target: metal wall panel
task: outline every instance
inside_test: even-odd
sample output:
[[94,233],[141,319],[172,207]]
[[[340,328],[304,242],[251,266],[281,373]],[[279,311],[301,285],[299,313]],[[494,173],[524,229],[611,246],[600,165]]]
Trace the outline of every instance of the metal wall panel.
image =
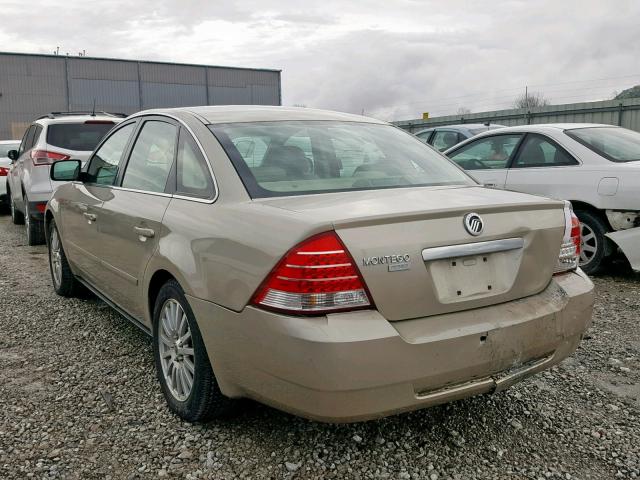
[[250,88],[244,87],[213,86],[212,86],[210,84],[209,91],[210,103],[214,105],[243,105],[250,104],[251,100],[251,93]]
[[137,81],[100,80],[98,79],[70,79],[69,87],[70,95],[70,111],[80,111],[93,110],[95,101],[95,111],[104,111],[130,114],[140,110],[139,86]]
[[241,68],[176,64],[154,62],[31,54],[0,53],[0,139],[11,138],[21,134],[33,119],[53,111],[80,110],[92,110],[95,101],[96,110],[130,113],[147,108],[189,106],[197,105],[250,104],[279,105],[281,97],[280,72],[275,70],[245,69]]
[[206,87],[203,85],[162,83],[142,82],[141,86],[142,98],[142,109],[165,107],[174,107],[203,105],[207,105]]
[[504,110],[461,115],[455,115],[431,118],[427,120],[420,119],[392,122],[398,126],[411,132],[416,132],[422,129],[431,127],[467,123],[482,123],[489,122],[512,126],[527,124],[560,123],[593,123],[617,125],[640,132],[640,98],[615,100],[559,105],[553,105],[535,108],[529,110],[521,109]]
[[112,60],[87,59],[80,57],[68,57],[68,72],[70,78],[87,79],[112,80],[138,81],[138,67],[137,62],[132,62]]
[[177,65],[140,62],[140,78],[142,82],[179,84],[200,85],[206,85],[206,68],[197,66]]

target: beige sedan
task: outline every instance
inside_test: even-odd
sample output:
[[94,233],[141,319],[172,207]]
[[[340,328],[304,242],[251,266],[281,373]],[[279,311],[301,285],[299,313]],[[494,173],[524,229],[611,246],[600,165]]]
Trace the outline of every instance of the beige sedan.
[[325,421],[358,421],[421,408],[477,394],[500,391],[527,376],[554,365],[574,352],[590,322],[593,303],[593,285],[577,266],[580,243],[578,222],[567,203],[529,195],[483,188],[451,162],[409,134],[383,122],[364,117],[310,109],[239,106],[152,110],[133,115],[114,128],[96,149],[84,169],[74,160],[55,162],[52,179],[70,182],[56,190],[46,209],[46,227],[53,284],[58,295],[71,296],[87,287],[152,337],[158,378],[170,409],[188,421],[202,421],[228,413],[237,398],[248,397],[302,416]]

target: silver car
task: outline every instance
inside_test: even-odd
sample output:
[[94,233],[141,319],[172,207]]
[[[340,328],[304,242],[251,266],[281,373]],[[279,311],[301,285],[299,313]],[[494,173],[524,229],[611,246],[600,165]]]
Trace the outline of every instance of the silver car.
[[121,121],[125,115],[100,113],[66,113],[59,112],[46,115],[34,121],[25,133],[17,150],[9,150],[8,155],[13,163],[8,175],[6,185],[13,223],[26,225],[27,240],[29,245],[44,244],[43,215],[46,204],[52,193],[59,184],[50,180],[49,171],[52,164],[57,161],[73,158],[85,162],[98,143],[113,126]]
[[458,125],[449,125],[430,128],[416,132],[415,135],[421,140],[442,152],[467,139],[488,131],[504,128],[504,125],[496,124],[462,124]]

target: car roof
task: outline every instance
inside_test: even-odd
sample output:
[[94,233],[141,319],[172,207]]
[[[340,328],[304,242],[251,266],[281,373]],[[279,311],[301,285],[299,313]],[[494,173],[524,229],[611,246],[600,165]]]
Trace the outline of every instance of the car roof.
[[415,134],[438,129],[441,130],[467,130],[483,128],[486,129],[490,129],[505,128],[505,125],[496,124],[492,124],[488,125],[481,123],[467,123],[469,124],[464,124],[442,125],[429,127],[415,132]]
[[327,120],[351,122],[361,122],[379,124],[386,124],[388,123],[373,118],[357,115],[333,111],[298,107],[239,105],[231,105],[229,106],[204,106],[146,110],[139,112],[134,116],[153,114],[173,114],[184,112],[197,116],[205,123],[211,124],[295,120],[293,121],[316,120]]
[[0,144],[10,144],[19,143],[22,141],[18,139],[16,140],[0,140]]
[[[548,124],[536,124],[505,127],[501,129],[500,133],[511,132],[534,132],[554,130],[554,131],[561,130],[567,130],[592,127],[609,127],[620,128],[613,125],[589,123],[552,123]],[[486,135],[484,133],[480,135]]]

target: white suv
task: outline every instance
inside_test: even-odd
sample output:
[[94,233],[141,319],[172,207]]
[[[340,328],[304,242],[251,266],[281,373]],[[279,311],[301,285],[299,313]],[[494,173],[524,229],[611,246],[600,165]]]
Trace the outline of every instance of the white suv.
[[13,162],[7,178],[7,191],[13,223],[26,225],[28,245],[44,244],[43,212],[52,193],[62,182],[50,181],[50,167],[55,161],[71,159],[81,160],[84,164],[95,147],[108,131],[125,117],[121,114],[62,112],[56,112],[42,117],[33,122],[24,135],[18,150],[10,151],[8,156]]

